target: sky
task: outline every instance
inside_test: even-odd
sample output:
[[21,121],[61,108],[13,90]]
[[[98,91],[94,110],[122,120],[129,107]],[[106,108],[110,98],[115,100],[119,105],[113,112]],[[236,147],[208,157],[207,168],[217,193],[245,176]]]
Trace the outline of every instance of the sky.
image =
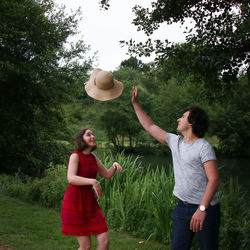
[[[82,39],[86,45],[90,45],[91,50],[88,54],[93,55],[97,50],[97,59],[93,66],[108,71],[112,71],[118,68],[121,62],[129,58],[127,54],[128,47],[121,47],[119,41],[124,40],[128,42],[131,38],[137,42],[142,42],[147,40],[147,37],[143,31],[138,32],[136,26],[131,23],[134,17],[134,13],[132,11],[132,7],[137,4],[146,7],[150,7],[151,0],[110,0],[110,8],[106,10],[100,8],[99,0],[54,0],[55,3],[61,5],[65,5],[67,12],[73,11],[81,7],[82,14],[81,15],[82,20],[80,21],[78,30],[81,32],[71,41]],[[167,39],[172,42],[184,42],[185,38],[182,28],[177,23],[172,25],[164,25],[151,36],[152,40],[157,39],[163,40]],[[153,61],[153,57],[148,58],[138,58],[145,63]]]

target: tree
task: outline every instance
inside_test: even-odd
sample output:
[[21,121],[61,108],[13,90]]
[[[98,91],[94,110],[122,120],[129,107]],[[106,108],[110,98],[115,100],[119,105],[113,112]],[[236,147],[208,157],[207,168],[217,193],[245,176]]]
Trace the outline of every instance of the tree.
[[183,110],[192,104],[199,106],[207,111],[207,108],[209,101],[204,90],[204,83],[198,85],[195,78],[189,75],[183,82],[179,82],[176,78],[172,77],[167,83],[162,82],[159,87],[159,95],[154,96],[155,100],[155,112],[156,116],[154,120],[158,125],[164,129],[169,132],[176,133],[177,123],[177,119],[181,117]]
[[[212,88],[216,87],[222,89],[226,87],[230,87],[237,79],[240,72],[243,68],[249,73],[249,52],[250,42],[249,38],[250,22],[249,12],[250,14],[249,1],[245,0],[213,0],[209,1],[203,0],[175,0],[158,0],[151,3],[151,8],[144,8],[140,6],[136,6],[132,9],[137,17],[132,21],[138,28],[138,31],[143,30],[148,37],[164,23],[168,24],[177,23],[184,25],[186,20],[191,20],[193,24],[192,28],[186,27],[186,43],[182,46],[169,42],[166,37],[165,43],[158,40],[153,42],[150,38],[144,43],[137,43],[131,39],[129,42],[121,42],[128,44],[130,53],[135,53],[140,56],[150,56],[152,52],[156,53],[156,60],[160,63],[173,56],[178,57],[179,68],[182,68],[193,74],[200,74],[207,83],[207,87]],[[109,6],[109,1],[100,1],[107,9]]]
[[231,91],[230,97],[223,100],[223,102],[218,102],[211,106],[212,111],[211,114],[211,125],[212,133],[218,137],[219,141],[218,149],[222,153],[231,156],[237,157],[241,156],[248,157],[250,156],[249,150],[250,144],[250,134],[249,130],[250,116],[250,87],[247,81],[247,77],[241,77],[238,88]]
[[[66,49],[67,38],[75,34],[77,29],[77,14],[66,16],[62,7],[56,10],[52,0],[15,0],[11,1],[2,0],[0,4],[0,103],[1,120],[0,127],[1,132],[0,141],[1,152],[0,156],[2,172],[13,173],[20,169],[23,173],[34,175],[42,173],[50,161],[62,159],[57,150],[62,147],[55,142],[66,129],[64,121],[62,104],[69,102],[75,95],[75,89],[78,89],[82,79],[86,78],[88,70],[91,66],[91,59],[85,59],[88,48],[81,40],[76,44],[72,44]],[[83,59],[81,63],[78,59]]]
[[135,57],[130,57],[129,59],[122,61],[119,68],[121,69],[122,68],[126,68],[135,69],[142,72],[148,72],[150,71],[150,67],[149,65],[144,63],[140,60],[139,60]]
[[124,85],[124,89],[122,95],[118,98],[105,103],[103,106],[103,109],[99,121],[100,128],[104,129],[109,139],[114,145],[117,148],[123,147],[125,146],[124,142],[125,138],[129,138],[129,145],[131,148],[135,146],[138,139],[142,130],[141,126],[137,119],[131,103],[132,93],[132,86],[140,83],[141,102],[143,106],[149,111],[151,110],[151,106],[152,98],[143,85],[143,81],[144,77],[143,73],[135,69],[125,67],[113,72],[115,79],[119,79]]

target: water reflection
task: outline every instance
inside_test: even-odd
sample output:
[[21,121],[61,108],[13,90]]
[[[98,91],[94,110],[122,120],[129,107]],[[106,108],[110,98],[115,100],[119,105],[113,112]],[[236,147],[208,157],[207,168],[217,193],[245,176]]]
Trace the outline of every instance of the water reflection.
[[[231,158],[217,157],[217,162],[219,170],[221,180],[225,183],[229,181],[230,177],[230,176],[237,177],[238,177],[239,181],[239,183],[243,188],[245,190],[249,192],[250,194],[250,159],[246,158]],[[148,167],[156,168],[157,166],[166,168],[166,170],[170,167],[172,167],[172,157],[170,156],[163,156],[147,155],[143,155],[145,156],[140,156],[139,160],[144,167]],[[134,157],[137,157],[139,155],[133,154]]]
[[[250,158],[229,158],[221,157],[217,156],[217,162],[220,174],[220,178],[223,183],[227,183],[231,176],[238,177],[239,183],[245,191],[247,191],[250,195]],[[159,155],[161,156],[153,155],[148,155],[130,154],[135,158],[139,156],[139,161],[141,162],[142,166],[146,168],[151,167],[149,168],[164,167],[168,172],[169,167],[172,167],[172,159],[171,155]],[[100,147],[97,151],[97,155],[110,154],[111,152],[107,152],[107,150]]]

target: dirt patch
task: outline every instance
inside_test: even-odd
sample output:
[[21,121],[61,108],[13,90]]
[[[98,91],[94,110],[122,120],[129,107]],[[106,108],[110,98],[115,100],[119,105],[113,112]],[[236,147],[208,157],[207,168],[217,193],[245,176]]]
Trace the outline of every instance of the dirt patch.
[[0,250],[14,250],[5,245],[0,245]]

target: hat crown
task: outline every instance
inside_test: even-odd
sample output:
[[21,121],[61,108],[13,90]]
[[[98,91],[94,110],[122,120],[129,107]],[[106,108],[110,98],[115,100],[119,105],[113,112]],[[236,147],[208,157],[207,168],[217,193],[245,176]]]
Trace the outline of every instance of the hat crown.
[[113,76],[111,72],[105,71],[99,68],[95,68],[90,76],[89,80],[85,85],[84,87],[88,95],[93,98],[97,100],[104,101],[115,99],[121,95],[123,90],[123,83],[116,80]]
[[107,90],[112,88],[114,86],[114,82],[113,77],[111,73],[106,71],[100,71],[96,76],[94,81],[95,81],[96,86],[101,89],[103,90]]

